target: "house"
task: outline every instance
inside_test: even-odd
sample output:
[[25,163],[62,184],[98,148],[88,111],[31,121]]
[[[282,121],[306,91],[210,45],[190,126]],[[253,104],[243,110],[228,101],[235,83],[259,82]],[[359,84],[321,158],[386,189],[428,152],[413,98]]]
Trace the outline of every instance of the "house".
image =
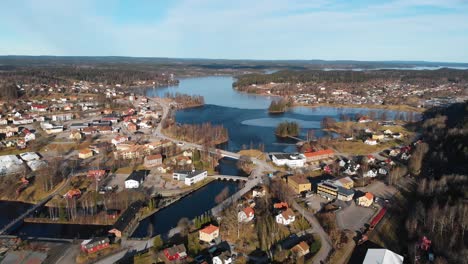
[[305,176],[299,175],[294,175],[292,176],[286,177],[287,184],[297,193],[301,193],[303,192],[310,191],[311,189],[311,183]]
[[134,171],[129,175],[125,181],[125,188],[128,189],[132,189],[139,188],[140,186],[144,181],[149,172],[150,171],[145,170],[141,170],[139,171]]
[[389,129],[388,129],[384,131],[383,132],[384,135],[389,135],[390,136],[394,133]]
[[57,121],[59,122],[64,121],[68,121],[73,119],[73,114],[69,113],[64,113],[66,114],[58,114],[52,115],[52,121],[57,122]]
[[199,240],[205,242],[209,243],[219,237],[219,227],[218,227],[211,224],[210,225],[204,228],[199,231]]
[[136,131],[137,129],[137,125],[133,123],[128,123],[127,128],[129,131]]
[[149,167],[157,166],[162,164],[162,155],[160,154],[156,154],[154,155],[150,155],[145,157],[144,160],[144,166]]
[[364,264],[373,264],[377,263],[382,264],[402,264],[404,260],[404,257],[386,249],[379,249],[369,248],[366,253],[363,263]]
[[302,241],[296,245],[295,246],[291,248],[291,250],[297,257],[301,257],[309,253],[310,252],[309,249],[310,249],[308,244],[304,241]]
[[288,203],[284,202],[278,202],[280,203],[276,203],[272,206],[276,209],[279,209],[284,210],[288,208],[289,208]]
[[372,193],[368,192],[364,194],[366,195],[360,196],[362,197],[357,198],[357,204],[364,207],[368,207],[373,203],[374,195]]
[[46,105],[36,104],[32,104],[31,107],[31,111],[41,112],[45,112],[47,111],[47,107]]
[[294,222],[295,220],[295,215],[293,211],[289,208],[279,213],[281,214],[276,215],[276,221],[278,224],[287,225],[288,225]]
[[296,168],[303,167],[305,164],[306,160],[306,156],[303,155],[305,154],[295,154],[281,153],[279,154],[272,154],[271,156],[273,163],[277,166],[287,166],[291,168]]
[[168,261],[176,261],[185,259],[189,255],[187,255],[185,246],[184,244],[180,244],[178,245],[173,245],[172,247],[164,249],[163,252]]
[[173,175],[173,179],[176,180],[180,181],[184,181],[185,184],[190,186],[191,185],[197,182],[201,181],[207,177],[207,173],[206,169],[205,171],[191,170],[193,171],[174,171]]
[[36,139],[35,134],[30,132],[29,133],[29,129],[28,132],[23,132],[24,136],[24,140],[27,142],[31,141]]
[[338,200],[345,201],[352,201],[352,200],[354,196],[354,190],[345,188],[340,186],[338,186],[338,190],[337,195]]
[[317,194],[318,194],[329,199],[333,199],[337,198],[338,192],[338,187],[331,181],[325,180],[327,181],[323,181],[317,184]]
[[334,151],[331,149],[323,149],[325,150],[320,150],[313,152],[305,152],[304,155],[306,157],[306,161],[309,162],[310,162],[331,158],[334,156]]
[[264,187],[260,186],[255,186],[252,191],[252,196],[255,197],[264,197],[266,195],[266,191]]
[[102,238],[97,238],[85,240],[81,243],[81,250],[86,253],[94,253],[109,247],[110,245],[109,239],[105,237],[100,237]]
[[372,139],[366,139],[364,142],[365,144],[370,145],[377,145],[377,141]]
[[82,134],[77,130],[75,130],[71,132],[69,138],[70,139],[74,140],[78,140],[82,139]]
[[387,169],[385,168],[379,168],[378,170],[378,174],[383,175],[387,175],[388,173]]
[[361,116],[358,120],[359,123],[365,123],[372,122],[372,121],[369,117],[365,116]]
[[229,251],[222,251],[221,253],[215,252],[213,257],[212,259],[212,263],[215,264],[229,264],[233,263],[233,260],[231,255]]
[[383,140],[385,136],[382,134],[373,134],[372,137],[373,140]]
[[89,158],[93,156],[93,152],[89,149],[84,149],[80,151],[79,152],[78,157],[81,159],[85,159]]
[[89,178],[93,178],[99,180],[103,178],[106,174],[106,171],[104,170],[89,170],[87,173],[87,177]]
[[372,178],[377,176],[378,171],[375,169],[371,169],[369,170],[363,174],[363,177],[368,177]]
[[239,210],[238,217],[238,221],[246,223],[252,221],[254,217],[254,212],[253,208],[249,207],[247,207],[240,211]]
[[367,155],[367,163],[374,163],[375,161],[375,157],[372,155]]
[[338,179],[332,182],[337,186],[340,186],[345,188],[348,189],[352,189],[354,186],[354,182],[350,177],[346,176]]

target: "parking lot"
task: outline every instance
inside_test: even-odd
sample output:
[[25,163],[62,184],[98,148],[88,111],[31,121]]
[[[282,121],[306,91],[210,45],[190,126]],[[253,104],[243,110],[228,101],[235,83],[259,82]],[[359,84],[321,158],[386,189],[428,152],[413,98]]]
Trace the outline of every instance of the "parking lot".
[[357,189],[362,191],[365,192],[370,192],[375,195],[373,196],[379,197],[385,199],[389,199],[398,191],[395,187],[388,185],[380,181],[374,181],[373,183],[369,185],[364,187],[358,188]]
[[369,222],[372,217],[377,211],[371,207],[367,208],[356,205],[354,202],[349,206],[337,211],[336,216],[337,225],[341,229],[348,229],[354,231],[359,230],[365,224]]
[[317,212],[321,210],[324,205],[325,204],[329,202],[328,200],[316,194],[313,195],[307,198],[306,199],[305,201],[309,209],[314,210],[312,211]]

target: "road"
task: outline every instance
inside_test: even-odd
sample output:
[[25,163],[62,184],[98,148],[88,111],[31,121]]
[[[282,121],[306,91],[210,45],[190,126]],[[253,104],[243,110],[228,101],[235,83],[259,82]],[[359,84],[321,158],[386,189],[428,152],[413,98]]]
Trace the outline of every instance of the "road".
[[328,235],[322,227],[318,221],[314,214],[305,209],[301,206],[295,201],[292,204],[293,208],[303,215],[312,227],[313,231],[318,234],[321,240],[321,247],[318,253],[313,257],[314,263],[325,263],[332,249],[332,243]]

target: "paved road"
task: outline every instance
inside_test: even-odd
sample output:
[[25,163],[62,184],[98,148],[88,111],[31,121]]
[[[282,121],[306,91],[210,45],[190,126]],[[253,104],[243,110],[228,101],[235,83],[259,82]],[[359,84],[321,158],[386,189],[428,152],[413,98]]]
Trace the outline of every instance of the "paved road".
[[332,243],[328,235],[322,227],[315,216],[315,215],[306,210],[295,201],[294,201],[292,205],[294,209],[295,209],[305,217],[312,227],[314,232],[320,236],[321,242],[321,247],[318,253],[313,257],[314,263],[322,263],[320,262],[326,263],[326,260],[330,253],[332,249]]

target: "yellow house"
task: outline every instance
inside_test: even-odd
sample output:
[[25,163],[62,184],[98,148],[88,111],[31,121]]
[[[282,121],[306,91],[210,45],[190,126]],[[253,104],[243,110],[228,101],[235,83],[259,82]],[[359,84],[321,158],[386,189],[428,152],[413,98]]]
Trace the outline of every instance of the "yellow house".
[[354,186],[354,182],[351,178],[347,176],[336,180],[334,182],[335,185],[340,186],[347,189],[352,189]]
[[382,134],[373,134],[372,137],[373,140],[380,140],[384,139],[384,135]]
[[297,193],[301,193],[305,191],[311,191],[311,184],[309,180],[305,177],[300,175],[296,175],[292,176],[289,176],[287,179],[287,184]]
[[219,227],[215,226],[210,224],[210,225],[204,228],[199,231],[199,240],[203,241],[208,243],[219,237]]
[[366,207],[368,207],[372,204],[374,197],[372,193],[367,192],[364,196],[359,197],[357,200],[358,205]]
[[85,159],[89,158],[93,156],[93,152],[89,149],[84,149],[79,152],[78,157],[81,159]]

